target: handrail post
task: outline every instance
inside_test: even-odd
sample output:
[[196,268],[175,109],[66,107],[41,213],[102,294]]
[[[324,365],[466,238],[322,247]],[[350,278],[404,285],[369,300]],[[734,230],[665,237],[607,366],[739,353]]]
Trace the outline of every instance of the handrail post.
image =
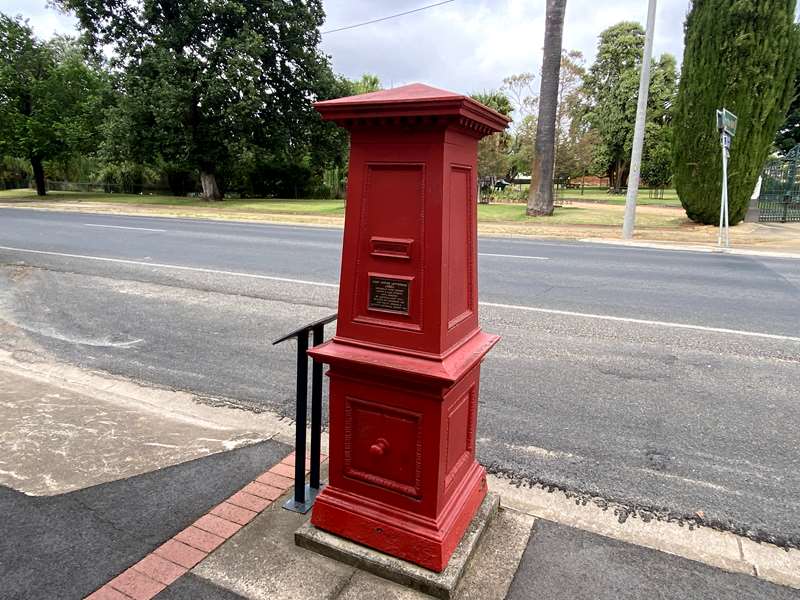
[[[322,397],[322,384],[323,364],[313,359],[312,364],[311,422],[310,463],[310,488],[319,491],[320,487],[320,465],[321,443]],[[324,324],[318,324],[313,329],[313,347],[321,344],[324,340]]]
[[306,437],[308,378],[308,332],[305,331],[297,335],[297,354],[296,427],[295,474],[294,501],[298,504],[305,504],[305,471]]
[[309,511],[321,487],[320,478],[321,429],[322,425],[322,385],[323,363],[312,362],[311,436],[310,463],[310,483],[306,486],[305,479],[308,395],[308,359],[309,337],[313,332],[312,345],[316,346],[324,342],[324,326],[338,318],[335,313],[293,331],[273,342],[276,345],[294,338],[297,340],[297,364],[295,462],[294,474],[295,484],[293,497],[284,504],[284,508],[296,512],[305,513]]

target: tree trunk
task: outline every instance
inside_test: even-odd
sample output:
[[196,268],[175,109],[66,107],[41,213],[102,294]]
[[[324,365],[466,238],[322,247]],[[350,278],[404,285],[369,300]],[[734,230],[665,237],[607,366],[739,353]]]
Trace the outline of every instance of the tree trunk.
[[46,196],[46,187],[44,170],[41,157],[36,156],[31,158],[31,163],[38,196]]
[[218,201],[222,199],[222,194],[217,184],[215,173],[201,170],[200,176],[203,193],[203,199],[207,201]]
[[559,79],[562,49],[562,38],[566,0],[547,0],[546,13],[546,22],[537,129],[535,145],[535,155],[532,168],[532,178],[527,207],[527,215],[552,215],[554,199],[553,195],[555,154],[555,132],[558,101]]

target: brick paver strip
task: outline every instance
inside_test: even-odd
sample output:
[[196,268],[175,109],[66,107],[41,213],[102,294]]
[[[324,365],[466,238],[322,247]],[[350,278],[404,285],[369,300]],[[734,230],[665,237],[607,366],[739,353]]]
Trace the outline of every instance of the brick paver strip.
[[271,501],[254,495],[242,490],[229,498],[227,502],[236,506],[257,512],[261,512],[271,504]]
[[173,539],[171,539],[155,550],[155,554],[173,562],[188,569],[192,568],[208,555],[206,553]]
[[[276,465],[212,510],[140,561],[89,596],[84,600],[149,600],[192,568],[261,512],[293,485],[295,457],[294,451]],[[321,463],[327,460],[327,455],[321,455]],[[306,474],[311,463],[306,459]]]
[[289,478],[293,479],[295,474],[294,471],[294,466],[279,463],[271,468],[270,471]]
[[253,495],[268,501],[268,503],[280,497],[284,492],[284,490],[262,483],[256,481],[252,482],[242,489],[242,492]]
[[106,585],[87,597],[85,600],[130,600],[130,597],[112,588],[107,583]]
[[150,600],[167,586],[162,583],[158,582],[143,574],[132,569],[129,569],[108,583],[111,587],[129,596],[135,600]]
[[286,490],[294,485],[293,479],[288,478],[272,472],[268,471],[257,478],[256,481],[262,483],[284,490]]
[[227,539],[236,533],[242,526],[212,514],[204,515],[194,523],[194,526]]
[[189,570],[187,568],[174,563],[156,554],[150,554],[131,568],[142,573],[154,580],[167,585],[172,583]]
[[241,525],[245,525],[253,519],[258,513],[247,509],[236,506],[227,502],[222,503],[211,510],[211,513],[225,519]]
[[193,526],[190,526],[176,535],[174,539],[208,553],[212,551],[222,544],[226,538],[208,532]]

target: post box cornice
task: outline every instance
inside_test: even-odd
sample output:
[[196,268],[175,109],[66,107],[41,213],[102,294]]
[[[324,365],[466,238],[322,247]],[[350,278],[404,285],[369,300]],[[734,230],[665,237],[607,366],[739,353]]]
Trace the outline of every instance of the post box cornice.
[[481,104],[470,97],[418,83],[382,91],[318,102],[314,104],[325,120],[333,121],[348,129],[378,125],[424,125],[433,123],[458,126],[482,136],[504,130],[510,121],[507,117]]

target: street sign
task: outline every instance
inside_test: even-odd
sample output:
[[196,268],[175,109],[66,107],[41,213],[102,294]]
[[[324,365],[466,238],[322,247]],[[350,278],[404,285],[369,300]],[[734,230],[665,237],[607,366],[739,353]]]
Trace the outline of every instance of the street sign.
[[721,110],[716,110],[716,116],[717,128],[720,133],[720,137],[722,149],[722,161],[723,175],[718,244],[720,248],[728,248],[730,244],[729,233],[729,214],[727,165],[729,157],[732,139],[736,132],[738,119],[736,115],[724,108]]
[[732,136],[729,132],[723,131],[722,134],[722,144],[725,149],[730,150],[732,140]]
[[721,110],[717,110],[716,113],[718,131],[726,133],[733,137],[736,133],[738,119],[736,115],[724,108]]

